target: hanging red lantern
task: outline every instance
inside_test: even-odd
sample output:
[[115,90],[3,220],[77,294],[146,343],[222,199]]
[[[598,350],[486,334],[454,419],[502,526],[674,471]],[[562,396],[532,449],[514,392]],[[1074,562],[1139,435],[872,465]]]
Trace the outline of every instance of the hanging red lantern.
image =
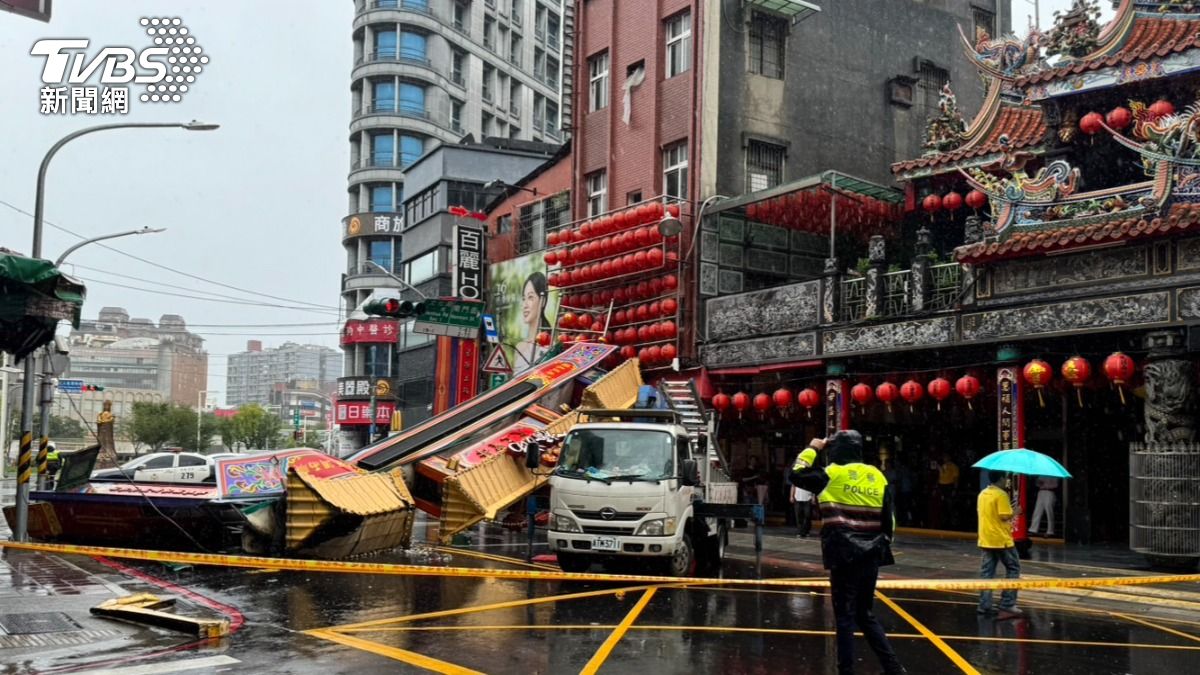
[[672,344],[663,344],[661,348],[661,355],[664,362],[672,362],[677,355],[677,348]]
[[870,403],[874,397],[874,391],[870,386],[864,383],[860,383],[853,386],[850,391],[851,397],[860,407],[864,407]]
[[787,410],[791,405],[793,401],[793,395],[790,390],[781,387],[772,394],[772,399],[775,405],[782,414],[786,414]]
[[891,404],[896,398],[898,394],[898,389],[896,385],[890,382],[885,382],[877,386],[875,393],[876,398],[887,406],[889,412],[891,412]]
[[636,357],[637,353],[636,349],[630,345],[626,345],[620,348],[620,356],[626,359],[631,359]]
[[1090,136],[1100,132],[1103,126],[1103,118],[1098,112],[1089,112],[1080,119],[1079,126],[1080,131]]
[[821,398],[818,392],[812,388],[805,388],[799,393],[798,400],[799,404],[805,408],[808,419],[812,419],[812,409],[820,404]]
[[1164,99],[1161,99],[1150,106],[1148,110],[1154,117],[1156,119],[1172,115],[1175,113],[1175,108],[1170,102]]
[[944,378],[939,377],[930,381],[927,386],[928,392],[931,397],[937,401],[937,409],[941,411],[941,402],[950,396],[952,388],[950,382]]
[[1085,385],[1091,374],[1091,367],[1089,362],[1084,358],[1080,356],[1073,356],[1065,361],[1062,366],[1061,372],[1065,380],[1071,383],[1076,390],[1078,403],[1081,408],[1083,407],[1081,389]]
[[941,197],[935,194],[930,194],[925,197],[922,204],[925,211],[932,214],[941,209],[942,205],[942,201]]
[[738,392],[733,395],[732,400],[733,407],[738,410],[739,418],[742,416],[742,413],[749,408],[750,403],[750,399],[749,395],[743,392]]
[[558,245],[560,237],[558,231],[553,231],[548,233],[546,238],[547,246],[553,247]]
[[967,401],[969,409],[973,409],[971,402],[973,398],[977,396],[980,391],[981,387],[979,380],[975,377],[971,375],[964,375],[957,380],[955,384],[955,389],[959,395]]
[[1033,386],[1038,396],[1040,406],[1044,407],[1044,400],[1042,394],[1042,390],[1049,382],[1052,378],[1052,370],[1046,362],[1039,359],[1035,359],[1026,364],[1023,370],[1023,377],[1027,383]]
[[544,254],[544,260],[547,266],[552,266],[558,263],[558,259],[557,254],[553,251],[549,251]]
[[542,331],[537,334],[536,339],[537,344],[542,347],[548,347],[551,343],[551,339],[550,332]]
[[1125,402],[1122,385],[1130,381],[1135,372],[1136,368],[1132,358],[1118,351],[1107,357],[1103,366],[1105,374],[1113,385],[1117,387],[1122,405]]
[[678,304],[676,300],[672,298],[667,298],[661,301],[661,311],[664,316],[672,316],[676,314],[678,308]]
[[984,207],[987,203],[987,198],[986,194],[978,190],[973,190],[968,193],[965,199],[967,205],[973,209],[978,210]]
[[719,413],[722,414],[730,407],[731,403],[730,397],[726,394],[722,393],[717,393],[712,397],[711,402],[712,407]]
[[563,329],[569,329],[574,327],[575,325],[576,318],[574,314],[570,312],[566,312],[559,317],[559,327]]
[[962,207],[964,202],[962,195],[955,191],[951,191],[942,198],[942,205],[944,209],[951,212],[956,211]]
[[1109,112],[1106,116],[1105,120],[1108,126],[1115,130],[1122,130],[1129,126],[1132,120],[1132,115],[1129,109],[1118,106]]
[[662,279],[664,289],[672,290],[676,289],[678,285],[678,280],[676,276],[672,274],[666,274]]
[[914,380],[910,379],[900,386],[900,394],[909,404],[911,413],[913,410],[913,405],[924,396],[924,387]]
[[772,403],[771,397],[764,393],[754,395],[753,404],[756,410],[763,416],[770,410]]

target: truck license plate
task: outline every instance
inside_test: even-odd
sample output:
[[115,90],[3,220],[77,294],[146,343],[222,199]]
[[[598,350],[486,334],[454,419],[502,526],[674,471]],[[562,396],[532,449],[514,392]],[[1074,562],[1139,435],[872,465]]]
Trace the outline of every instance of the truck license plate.
[[592,542],[592,550],[609,551],[618,551],[619,549],[618,543],[616,537],[595,537]]

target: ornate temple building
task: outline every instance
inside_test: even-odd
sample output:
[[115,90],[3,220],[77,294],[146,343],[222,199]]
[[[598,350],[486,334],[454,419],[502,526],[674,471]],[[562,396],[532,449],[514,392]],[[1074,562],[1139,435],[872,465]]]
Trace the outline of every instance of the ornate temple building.
[[[1123,542],[1161,564],[1200,560],[1200,449],[1195,439],[1196,352],[1200,347],[1200,177],[1200,2],[1122,0],[1112,21],[1100,26],[1095,2],[1077,0],[1049,32],[1020,39],[959,30],[962,46],[987,85],[983,103],[974,114],[959,110],[951,83],[944,88],[925,136],[925,154],[893,165],[896,189],[833,172],[722,202],[705,212],[699,247],[701,264],[727,259],[726,242],[764,226],[824,237],[830,247],[821,278],[727,294],[701,298],[700,360],[712,405],[724,409],[722,434],[730,447],[795,449],[828,429],[856,427],[867,436],[870,452],[899,483],[901,520],[915,526],[970,530],[980,477],[970,464],[996,449],[1029,447],[1057,458],[1074,476],[1050,487],[1058,503],[1036,532],[1071,542]],[[1030,515],[1038,488],[1031,477],[1020,489]]]

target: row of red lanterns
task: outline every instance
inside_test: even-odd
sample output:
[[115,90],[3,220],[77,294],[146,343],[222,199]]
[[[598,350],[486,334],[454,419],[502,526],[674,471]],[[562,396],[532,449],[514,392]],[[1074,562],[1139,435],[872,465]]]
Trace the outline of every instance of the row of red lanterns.
[[[927,394],[940,405],[954,391],[969,403],[981,392],[980,380],[973,375],[963,375],[952,385],[948,379],[939,376],[923,385],[912,378],[899,386],[891,382],[884,382],[875,387],[864,383],[855,384],[850,391],[850,398],[863,408],[876,399],[890,407],[900,397],[912,406]],[[773,405],[784,411],[792,403],[792,394],[787,388],[779,388],[771,397],[764,393],[755,395],[752,400],[746,393],[739,392],[731,396],[721,393],[714,395],[711,404],[719,412],[723,412],[731,406],[740,413],[752,406],[764,414]],[[1103,369],[1109,380],[1118,387],[1130,381],[1135,371],[1135,364],[1130,357],[1120,352],[1115,352],[1105,359]],[[1065,361],[1061,368],[1062,377],[1078,389],[1085,385],[1091,373],[1090,363],[1082,356],[1073,356]],[[1039,392],[1052,378],[1052,368],[1044,361],[1035,358],[1022,369],[1023,378]],[[797,399],[800,405],[810,410],[821,402],[816,390],[807,388],[801,391]],[[1124,402],[1123,391],[1120,398]]]
[[[631,253],[619,254],[599,262],[577,265],[572,268],[550,273],[547,278],[550,285],[556,287],[567,287],[607,281],[616,278],[640,272],[654,271],[665,267],[673,268],[678,265],[679,255],[675,250],[665,251],[659,246]],[[546,253],[547,259],[554,253]]]
[[577,246],[565,246],[547,251],[544,255],[544,260],[548,265],[582,263],[591,261],[614,255],[646,248],[661,243],[665,238],[656,226],[648,225],[610,236],[606,236],[583,243]]
[[567,227],[547,234],[547,247],[554,247],[583,242],[633,228],[642,225],[656,225],[662,218],[665,212],[678,219],[681,210],[677,204],[666,206],[658,202],[649,202],[621,210],[583,223],[576,228]]
[[[819,233],[827,232],[832,205],[830,195],[820,191],[796,192],[749,204],[744,208],[747,219],[790,229]],[[900,218],[897,206],[866,196],[852,197],[837,195],[832,198],[836,203],[839,232],[860,235],[874,234],[881,228]]]
[[[1081,116],[1079,123],[1079,130],[1088,135],[1093,135],[1101,131],[1105,125],[1114,130],[1120,131],[1128,127],[1133,121],[1133,115],[1128,108],[1118,106],[1104,115],[1094,111]],[[1147,108],[1151,121],[1175,114],[1174,105],[1164,99],[1160,99]]]
[[986,194],[978,190],[972,190],[964,197],[957,192],[952,191],[943,196],[932,194],[926,196],[922,202],[923,209],[930,214],[942,210],[953,212],[959,210],[965,204],[973,209],[978,210],[984,207],[988,203]]

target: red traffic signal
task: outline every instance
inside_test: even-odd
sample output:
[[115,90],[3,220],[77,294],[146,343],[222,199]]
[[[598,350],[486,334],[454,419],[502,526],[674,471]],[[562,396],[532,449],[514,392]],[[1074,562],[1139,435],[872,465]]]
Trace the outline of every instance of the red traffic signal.
[[393,298],[379,300],[373,300],[363,305],[363,311],[369,315],[382,316],[392,318],[404,318],[423,313],[424,303],[414,303],[410,301]]
[[104,391],[106,387],[99,385],[81,385],[81,391]]

